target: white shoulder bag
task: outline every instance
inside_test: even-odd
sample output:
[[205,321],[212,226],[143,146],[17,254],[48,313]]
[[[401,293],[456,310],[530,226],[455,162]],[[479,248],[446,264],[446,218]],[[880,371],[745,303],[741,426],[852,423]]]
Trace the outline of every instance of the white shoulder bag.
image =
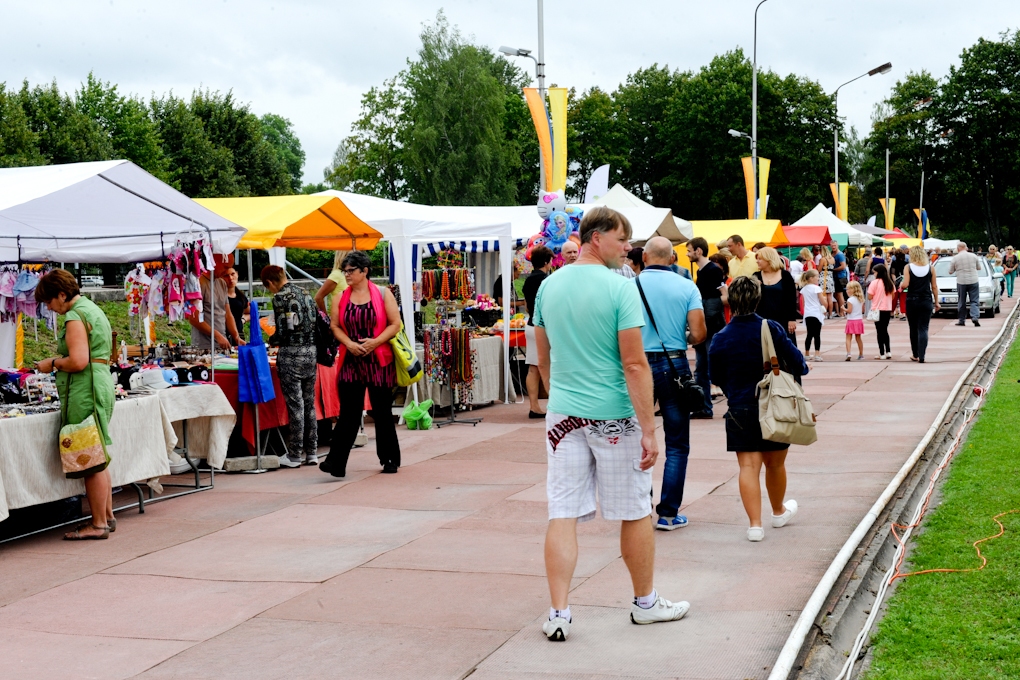
[[817,440],[815,418],[810,400],[804,395],[802,388],[790,373],[781,370],[767,319],[761,326],[761,336],[762,354],[766,374],[758,384],[759,418],[763,439],[775,442],[802,445],[810,445]]

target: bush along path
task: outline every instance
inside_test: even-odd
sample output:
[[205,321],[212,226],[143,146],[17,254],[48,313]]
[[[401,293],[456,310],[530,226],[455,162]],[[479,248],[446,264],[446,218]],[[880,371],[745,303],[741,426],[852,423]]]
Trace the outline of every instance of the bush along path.
[[911,574],[900,579],[873,641],[873,657],[865,680],[918,680],[970,678],[1020,679],[1020,473],[1020,458],[1017,454],[1020,430],[1020,345],[1013,343],[978,418],[950,468],[941,492],[942,502],[929,514],[916,538],[908,561],[898,570],[905,574],[929,570],[955,570]]

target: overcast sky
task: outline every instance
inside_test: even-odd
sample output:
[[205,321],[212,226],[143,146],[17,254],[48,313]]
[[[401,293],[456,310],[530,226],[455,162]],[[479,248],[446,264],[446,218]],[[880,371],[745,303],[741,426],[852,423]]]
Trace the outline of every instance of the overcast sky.
[[[38,0],[4,4],[4,37],[0,44],[0,80],[15,88],[25,77],[33,84],[56,79],[63,90],[73,91],[92,69],[100,79],[118,84],[122,91],[148,96],[173,91],[186,97],[198,86],[224,91],[230,89],[256,113],[275,112],[292,120],[307,154],[305,181],[318,182],[339,140],[348,135],[364,91],[398,72],[418,49],[420,28],[443,7],[449,20],[480,45],[537,48],[536,0],[372,0],[368,1],[176,0],[157,3],[120,0]],[[1020,4],[1014,0],[848,0],[769,0],[759,11],[758,63],[783,75],[792,73],[818,80],[826,91],[889,60],[894,66],[892,74],[862,79],[840,91],[839,113],[866,135],[873,105],[907,72],[925,69],[940,78],[979,37],[994,39],[1004,30],[1020,27]],[[684,70],[700,68],[715,55],[741,46],[750,57],[756,0],[630,0],[626,2],[545,0],[547,82],[582,90],[594,85],[612,91],[634,70],[657,63]],[[533,62],[522,58],[519,62],[533,74]]]

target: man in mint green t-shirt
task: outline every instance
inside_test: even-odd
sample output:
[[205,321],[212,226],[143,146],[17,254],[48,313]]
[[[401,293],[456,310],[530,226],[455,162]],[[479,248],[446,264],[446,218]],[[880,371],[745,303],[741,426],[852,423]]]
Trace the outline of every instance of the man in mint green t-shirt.
[[550,640],[566,640],[571,620],[567,597],[577,558],[576,523],[594,518],[597,498],[604,520],[621,520],[621,550],[635,587],[631,621],[640,624],[682,619],[690,607],[687,602],[671,603],[654,590],[654,540],[652,526],[652,469],[658,456],[652,396],[652,377],[643,348],[641,328],[644,324],[642,304],[634,283],[612,272],[630,249],[631,226],[623,215],[601,205],[586,212],[580,225],[581,255],[575,263],[543,281],[534,305],[539,368],[550,389],[546,420],[548,473],[547,488],[550,520],[545,544],[546,567],[552,602],[549,619],[542,628]]

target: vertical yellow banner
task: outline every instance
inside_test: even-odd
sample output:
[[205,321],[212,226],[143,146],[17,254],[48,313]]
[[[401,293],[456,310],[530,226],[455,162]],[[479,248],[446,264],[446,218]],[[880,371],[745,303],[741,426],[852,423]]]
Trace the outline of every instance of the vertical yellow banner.
[[759,200],[760,204],[759,213],[759,219],[766,219],[767,206],[768,202],[768,193],[767,191],[770,167],[771,163],[770,159],[759,157],[758,162]]
[[747,197],[748,219],[754,219],[754,205],[755,201],[754,188],[754,181],[752,169],[752,157],[743,157],[741,161],[743,169],[745,181],[745,185]]
[[552,135],[548,115],[543,101],[536,88],[523,88],[523,90],[536,131],[540,147],[542,165],[544,169],[546,184],[542,189],[546,191],[552,191],[553,169],[553,158]]
[[19,313],[17,317],[15,355],[15,368],[24,368],[24,329],[22,321],[23,315]]
[[552,190],[558,191],[565,189],[567,169],[567,88],[552,87],[548,89],[548,93],[552,128],[553,155]]
[[835,213],[838,218],[847,222],[848,202],[848,196],[849,184],[840,182],[838,189],[834,183],[829,184],[831,192],[833,196],[835,205]]
[[884,198],[879,198],[880,205],[882,206],[885,219],[884,229],[892,231],[894,228],[895,209],[896,199],[894,198],[889,198],[889,205],[887,206]]

